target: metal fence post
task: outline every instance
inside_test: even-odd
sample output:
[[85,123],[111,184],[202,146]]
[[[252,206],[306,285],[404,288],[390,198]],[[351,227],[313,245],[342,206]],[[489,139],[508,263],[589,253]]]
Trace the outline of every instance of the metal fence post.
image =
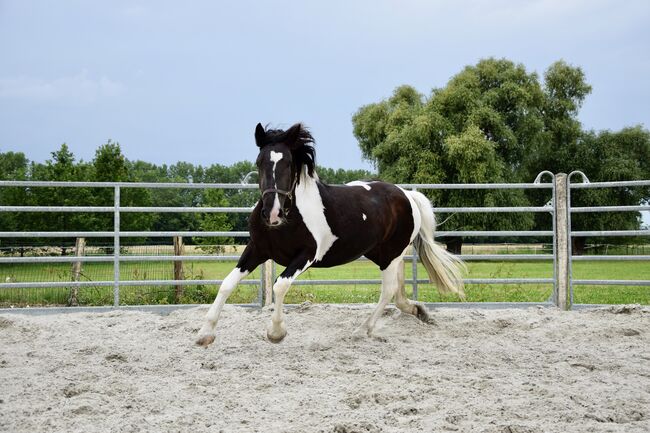
[[568,215],[567,222],[569,242],[568,245],[568,280],[569,300],[571,307],[574,302],[573,272],[573,250],[572,239],[571,206],[571,180],[573,175],[580,175],[584,184],[589,184],[590,182],[586,175],[581,171],[576,170],[570,173],[567,177],[567,193]]
[[554,214],[556,232],[555,241],[557,254],[555,274],[557,281],[556,287],[557,293],[556,301],[559,308],[563,310],[567,310],[571,308],[568,290],[569,290],[569,265],[570,243],[568,225],[569,221],[568,196],[568,181],[566,173],[558,173],[555,177],[555,216]]
[[118,308],[120,300],[120,227],[120,186],[116,185],[114,189],[114,262],[114,288],[113,292],[114,298],[113,306]]

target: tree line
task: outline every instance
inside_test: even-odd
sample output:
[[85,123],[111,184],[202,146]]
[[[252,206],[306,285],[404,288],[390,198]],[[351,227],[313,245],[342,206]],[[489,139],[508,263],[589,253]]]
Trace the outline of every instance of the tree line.
[[[124,156],[119,143],[110,141],[98,147],[92,161],[78,161],[65,143],[57,150],[50,153],[52,158],[43,163],[30,161],[23,152],[0,152],[0,180],[108,182],[201,183],[243,183],[245,177],[256,170],[254,162],[242,161],[229,166],[218,164],[203,166],[186,162],[158,165],[139,160],[131,161]],[[124,207],[238,207],[253,206],[259,197],[258,190],[245,189],[237,190],[162,188],[122,188],[120,204]],[[246,231],[248,214],[198,213],[180,213],[122,213],[120,224],[123,231]],[[0,206],[114,206],[114,192],[112,188],[64,188],[36,187],[32,188],[4,187],[0,190]],[[109,213],[24,213],[2,212],[0,216],[0,231],[113,231],[113,215]],[[348,170],[319,167],[319,176],[327,183],[343,183],[358,179],[370,179],[373,175],[365,170]],[[231,239],[197,238],[185,242],[210,245],[240,241]],[[0,246],[20,245],[25,240],[5,238],[0,240]],[[74,239],[56,239],[42,242],[66,246],[74,243]],[[106,243],[110,240],[88,239],[90,243]],[[145,239],[130,239],[131,244],[149,241]],[[257,176],[249,176],[251,182],[256,182]]]
[[[562,61],[554,62],[541,77],[510,60],[489,58],[467,67],[451,78],[444,87],[432,89],[426,97],[410,85],[397,87],[390,98],[361,107],[353,116],[354,133],[364,156],[375,164],[380,178],[397,183],[499,183],[532,182],[541,171],[562,172],[582,171],[592,181],[613,181],[650,179],[650,132],[641,126],[626,127],[618,131],[585,131],[577,118],[579,110],[592,88],[587,82],[583,71]],[[435,206],[541,206],[549,199],[548,192],[516,190],[472,191],[447,190],[428,192]],[[444,230],[517,230],[550,229],[549,214],[471,214],[440,215],[438,220],[445,221]],[[650,187],[593,189],[575,190],[572,194],[573,206],[610,205],[637,205],[650,199]],[[574,230],[624,230],[639,229],[642,220],[639,212],[587,214],[574,214],[572,224]],[[463,238],[447,238],[448,248],[459,253]],[[575,238],[574,251],[583,251],[585,238]]]

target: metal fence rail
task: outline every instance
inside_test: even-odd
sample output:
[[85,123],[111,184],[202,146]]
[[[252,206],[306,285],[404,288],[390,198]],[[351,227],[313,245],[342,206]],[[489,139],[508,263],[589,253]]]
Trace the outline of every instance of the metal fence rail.
[[[650,232],[645,230],[597,231],[571,231],[571,214],[583,212],[634,211],[650,210],[650,206],[622,206],[570,207],[570,194],[572,189],[644,186],[650,185],[649,181],[582,183],[571,184],[571,177],[579,173],[554,175],[549,172],[542,172],[533,183],[499,184],[407,184],[399,186],[412,190],[452,190],[539,189],[551,190],[551,201],[542,206],[496,207],[437,207],[433,211],[445,213],[548,213],[552,215],[552,230],[522,231],[443,231],[435,233],[438,239],[453,236],[488,237],[548,237],[552,239],[552,254],[484,254],[462,255],[462,259],[469,261],[553,261],[553,273],[546,278],[465,278],[465,284],[550,284],[553,288],[550,302],[564,308],[573,306],[573,286],[581,284],[650,285],[649,281],[609,280],[605,282],[594,280],[572,279],[572,261],[593,260],[647,260],[649,256],[590,256],[572,257],[570,238],[582,236],[649,236]],[[120,263],[152,261],[214,261],[237,260],[238,256],[180,255],[153,256],[123,254],[120,247],[122,238],[187,236],[191,237],[248,237],[248,231],[122,231],[120,218],[123,213],[148,213],[167,212],[190,213],[250,213],[253,207],[121,207],[121,190],[128,188],[211,189],[249,190],[256,189],[258,185],[213,183],[208,184],[174,183],[73,182],[0,181],[0,187],[39,188],[44,187],[77,188],[86,187],[114,189],[114,206],[4,206],[0,205],[0,212],[71,212],[114,213],[114,231],[66,231],[0,232],[0,238],[112,238],[113,256],[35,257],[0,257],[0,263],[38,263],[113,262],[113,280],[98,281],[36,282],[28,283],[0,282],[0,289],[23,288],[113,286],[113,306],[120,306],[120,288],[128,286],[220,284],[222,280],[211,279],[203,280],[190,279],[158,280],[121,280]],[[303,279],[293,284],[302,285],[380,284],[381,279],[351,279],[347,280]],[[258,285],[258,302],[263,303],[268,287],[270,269],[266,268],[259,279],[245,279],[241,284]],[[417,253],[404,258],[411,262],[413,297],[418,299],[418,285],[429,281],[418,277]],[[547,176],[551,182],[541,182]]]

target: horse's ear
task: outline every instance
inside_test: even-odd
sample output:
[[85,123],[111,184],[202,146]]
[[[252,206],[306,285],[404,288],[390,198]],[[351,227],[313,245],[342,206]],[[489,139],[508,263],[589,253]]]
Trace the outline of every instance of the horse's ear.
[[286,143],[290,149],[294,150],[304,144],[300,139],[302,130],[303,128],[301,123],[295,124],[286,131]]
[[260,124],[262,123],[258,123],[255,130],[255,138],[257,146],[261,148],[266,144],[266,133],[264,127]]

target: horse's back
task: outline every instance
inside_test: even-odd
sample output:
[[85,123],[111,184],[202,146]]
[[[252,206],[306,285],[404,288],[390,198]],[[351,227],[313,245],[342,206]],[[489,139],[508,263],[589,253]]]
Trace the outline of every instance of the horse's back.
[[410,202],[404,191],[395,185],[379,181],[375,182],[357,182],[340,186],[320,185],[319,188],[325,208],[326,219],[337,239],[319,265],[325,267],[346,263],[364,255],[382,267],[386,266],[408,246],[414,226]]

